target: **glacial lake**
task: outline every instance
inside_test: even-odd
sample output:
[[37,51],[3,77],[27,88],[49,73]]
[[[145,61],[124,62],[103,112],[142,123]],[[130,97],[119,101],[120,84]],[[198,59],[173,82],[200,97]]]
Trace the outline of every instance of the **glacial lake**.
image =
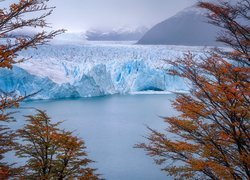
[[142,149],[137,149],[133,148],[136,143],[145,141],[145,136],[149,134],[146,126],[162,131],[167,127],[161,117],[171,116],[177,114],[171,106],[171,101],[175,99],[175,95],[114,95],[109,96],[79,99],[54,100],[33,101],[22,103],[19,115],[17,117],[18,121],[12,125],[16,128],[21,127],[24,123],[23,115],[33,114],[34,110],[28,107],[32,107],[47,111],[53,122],[64,120],[62,127],[68,130],[74,131],[74,133],[84,139],[90,159],[97,161],[91,165],[98,169],[98,173],[102,174],[102,177],[108,180],[159,180],[172,179],[161,171],[159,166],[154,163],[153,159],[147,155]]

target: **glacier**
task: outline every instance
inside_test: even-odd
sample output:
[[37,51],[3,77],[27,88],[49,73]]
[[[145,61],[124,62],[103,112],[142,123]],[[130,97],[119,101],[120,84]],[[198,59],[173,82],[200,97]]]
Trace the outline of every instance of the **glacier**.
[[0,89],[5,92],[15,92],[21,95],[26,95],[40,91],[35,95],[31,99],[54,99],[67,98],[90,97],[117,94],[123,94],[141,92],[167,92],[188,91],[190,86],[180,77],[171,76],[166,73],[166,69],[171,68],[163,60],[176,58],[181,56],[185,53],[190,52],[197,54],[202,54],[204,47],[198,47],[173,46],[155,45],[147,45],[91,43],[77,44],[69,44],[51,43],[53,44],[40,46],[38,49],[32,49],[26,50],[20,53],[19,57],[27,58],[32,57],[32,58],[22,63],[15,65],[12,70],[4,69],[0,69]]

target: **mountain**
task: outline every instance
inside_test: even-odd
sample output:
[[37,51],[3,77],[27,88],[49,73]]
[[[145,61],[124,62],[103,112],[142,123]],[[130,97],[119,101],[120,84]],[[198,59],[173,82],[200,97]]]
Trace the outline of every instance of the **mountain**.
[[138,44],[156,44],[177,45],[200,46],[216,46],[221,45],[215,41],[219,28],[212,25],[208,23],[205,16],[204,18],[205,10],[194,7],[189,7],[180,12],[174,16],[156,25],[147,32],[138,42]]
[[144,27],[143,27],[133,30],[126,28],[121,28],[113,30],[108,31],[98,30],[91,30],[87,31],[85,35],[87,40],[92,41],[137,41],[146,33],[148,29]]

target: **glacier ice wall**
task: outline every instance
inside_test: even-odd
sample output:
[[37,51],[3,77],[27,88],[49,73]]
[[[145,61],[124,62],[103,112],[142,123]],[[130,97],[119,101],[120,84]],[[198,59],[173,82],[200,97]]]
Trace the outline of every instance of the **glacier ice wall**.
[[23,95],[27,95],[38,92],[39,90],[39,93],[32,98],[39,99],[55,99],[62,98],[75,97],[79,97],[79,93],[75,90],[75,88],[71,86],[67,83],[59,85],[51,80],[47,77],[42,78],[31,74],[24,70],[18,67],[14,67],[12,70],[2,69],[0,71],[0,86],[2,91],[7,92],[15,92],[18,94]]
[[119,93],[123,94],[140,91],[188,91],[188,87],[183,79],[169,75],[164,71],[169,68],[164,62],[163,59],[175,58],[190,50],[197,53],[200,52],[199,48],[166,46],[146,46],[124,45],[51,45],[41,47],[37,50],[28,50],[21,53],[21,57],[28,57],[32,55],[32,60],[16,65],[12,70],[0,69],[0,89],[6,92],[14,91],[19,94],[25,95],[40,91],[37,95],[33,96],[34,99],[52,99],[76,97],[86,97],[99,96]]

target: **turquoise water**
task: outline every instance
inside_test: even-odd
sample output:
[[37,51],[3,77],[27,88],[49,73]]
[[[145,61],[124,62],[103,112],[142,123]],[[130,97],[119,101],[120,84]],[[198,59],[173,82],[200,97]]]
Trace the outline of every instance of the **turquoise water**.
[[[173,95],[132,95],[120,96],[111,96],[82,99],[59,100],[41,101],[36,101],[26,102],[22,104],[23,109],[20,110],[21,114],[26,115],[33,113],[35,111],[27,107],[33,107],[47,111],[47,112],[54,122],[64,120],[62,127],[68,130],[76,131],[74,133],[85,140],[89,157],[96,162],[92,165],[98,169],[98,173],[101,173],[105,179],[112,180],[159,180],[167,179],[166,174],[160,171],[160,167],[155,164],[151,157],[146,156],[144,150],[132,148],[136,143],[145,141],[145,137],[149,132],[146,128],[147,125],[160,131],[166,128],[166,125],[161,117],[175,115],[176,113],[171,107],[171,101],[176,97]],[[24,121],[22,116],[18,115],[18,122],[12,125],[17,128],[23,125]]]

